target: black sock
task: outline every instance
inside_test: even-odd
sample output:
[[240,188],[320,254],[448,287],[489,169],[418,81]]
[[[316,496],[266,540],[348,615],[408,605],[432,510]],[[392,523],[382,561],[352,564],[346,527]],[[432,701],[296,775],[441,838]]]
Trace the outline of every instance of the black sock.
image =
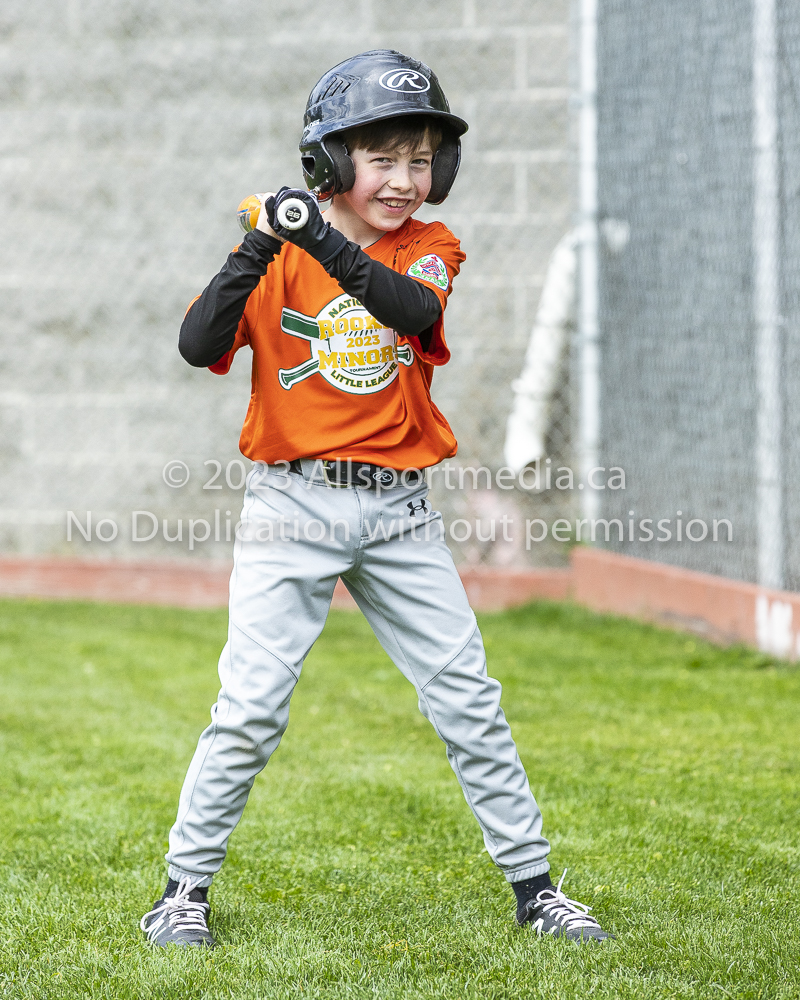
[[[193,902],[207,902],[208,887],[197,887],[190,892],[189,900]],[[173,897],[176,893],[180,882],[168,877],[167,885],[162,898]]]
[[549,872],[542,874],[529,879],[510,883],[516,897],[518,909],[520,909],[530,900],[534,898],[539,892],[548,887],[552,886],[552,882],[550,877]]

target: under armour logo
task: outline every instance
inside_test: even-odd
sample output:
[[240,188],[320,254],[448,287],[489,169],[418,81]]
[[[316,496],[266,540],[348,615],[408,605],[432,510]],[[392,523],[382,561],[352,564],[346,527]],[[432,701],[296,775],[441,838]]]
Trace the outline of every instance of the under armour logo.
[[410,517],[415,517],[416,513],[415,512],[419,510],[424,513],[428,513],[428,508],[424,499],[417,504],[412,501],[408,502],[407,506],[410,510]]

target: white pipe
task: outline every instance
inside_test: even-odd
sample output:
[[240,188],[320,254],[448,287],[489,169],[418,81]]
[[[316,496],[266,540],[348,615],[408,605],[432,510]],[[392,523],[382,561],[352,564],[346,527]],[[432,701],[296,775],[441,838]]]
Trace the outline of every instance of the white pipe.
[[754,310],[757,398],[757,441],[756,446],[757,504],[758,582],[765,587],[780,589],[784,586],[784,554],[781,443],[782,435],[781,366],[781,329],[779,291],[779,182],[777,140],[778,136],[776,64],[776,29],[775,0],[753,0],[753,108],[754,186],[753,250],[754,258]]
[[598,306],[598,222],[597,145],[597,26],[598,0],[580,0],[579,87],[579,243],[579,299],[578,322],[579,372],[579,406],[578,453],[580,473],[582,515],[587,518],[596,518],[599,513],[599,494],[588,485],[588,473],[598,465],[600,430],[600,356]]
[[561,239],[551,255],[521,374],[512,384],[514,401],[507,423],[504,453],[506,465],[517,474],[526,466],[545,457],[547,435],[550,428],[553,404],[568,328],[574,323],[576,262],[575,233],[571,231]]

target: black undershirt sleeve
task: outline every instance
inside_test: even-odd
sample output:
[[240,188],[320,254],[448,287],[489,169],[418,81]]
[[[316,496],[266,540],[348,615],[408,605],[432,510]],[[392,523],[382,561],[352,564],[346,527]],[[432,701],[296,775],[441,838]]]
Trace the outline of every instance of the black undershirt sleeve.
[[[187,362],[196,367],[211,367],[230,351],[249,296],[281,248],[280,241],[257,230],[246,236],[238,250],[230,254],[226,263],[187,312],[180,330],[179,351]],[[324,261],[325,270],[336,279],[344,291],[358,299],[373,316],[386,326],[404,335],[417,337],[423,350],[429,349],[435,322],[441,314],[441,304],[432,289],[372,259],[355,244],[347,242],[332,260]]]
[[373,316],[386,326],[406,336],[418,336],[423,350],[429,349],[434,324],[441,314],[441,304],[434,291],[414,279],[402,274],[371,258],[356,244],[348,241],[336,256],[323,264],[327,272],[338,281],[345,292],[356,297]]
[[227,262],[189,309],[182,323],[178,345],[181,356],[193,367],[209,367],[215,364],[231,350],[248,298],[283,245],[279,240],[256,230],[247,234],[239,248],[229,255]]

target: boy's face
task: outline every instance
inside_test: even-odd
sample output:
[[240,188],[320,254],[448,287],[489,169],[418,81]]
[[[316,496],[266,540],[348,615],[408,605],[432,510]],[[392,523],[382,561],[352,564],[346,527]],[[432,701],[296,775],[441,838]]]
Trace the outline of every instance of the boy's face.
[[347,203],[349,209],[354,212],[372,228],[388,232],[399,229],[404,223],[424,202],[430,191],[433,154],[429,143],[425,142],[420,149],[413,152],[404,150],[370,152],[356,148],[349,153],[355,165],[355,183],[352,189],[338,196]]

